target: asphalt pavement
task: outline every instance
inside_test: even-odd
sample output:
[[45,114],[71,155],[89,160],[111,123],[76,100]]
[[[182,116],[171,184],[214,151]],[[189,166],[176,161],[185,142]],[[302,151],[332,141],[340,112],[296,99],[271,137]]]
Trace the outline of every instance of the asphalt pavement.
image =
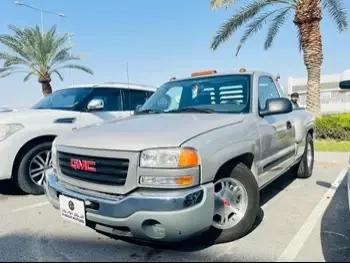
[[141,262],[150,261],[206,261],[227,261],[231,262],[242,261],[331,261],[350,262],[350,215],[348,201],[345,169],[349,155],[339,154],[317,153],[314,173],[312,177],[306,180],[296,179],[290,174],[285,174],[261,192],[261,211],[253,230],[239,241],[208,247],[200,247],[196,244],[184,242],[181,247],[162,246],[133,244],[109,238],[97,233],[90,229],[62,220],[59,215],[59,211],[50,206],[44,196],[26,196],[16,192],[8,182],[0,182],[0,261],[137,261]]

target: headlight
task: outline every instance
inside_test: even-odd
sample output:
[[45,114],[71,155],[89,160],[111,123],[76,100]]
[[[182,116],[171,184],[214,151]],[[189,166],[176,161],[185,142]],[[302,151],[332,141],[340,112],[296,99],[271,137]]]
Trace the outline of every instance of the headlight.
[[4,140],[19,130],[23,128],[24,128],[24,126],[20,124],[0,124],[0,141],[2,141]]
[[151,149],[141,152],[140,161],[140,167],[145,168],[188,168],[198,166],[200,163],[199,156],[196,150],[191,148],[170,148],[166,149]]

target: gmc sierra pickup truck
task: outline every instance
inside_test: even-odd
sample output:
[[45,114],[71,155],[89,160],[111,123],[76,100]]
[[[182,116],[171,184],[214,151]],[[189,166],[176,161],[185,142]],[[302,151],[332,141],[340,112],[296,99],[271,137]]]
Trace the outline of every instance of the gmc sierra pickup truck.
[[207,241],[211,240],[212,244],[233,241],[247,234],[256,219],[260,206],[259,191],[288,170],[292,171],[298,179],[312,176],[314,159],[314,115],[304,110],[293,111],[291,102],[285,96],[279,85],[270,74],[262,72],[252,72],[242,69],[232,73],[218,73],[214,70],[194,73],[190,77],[182,79],[173,78],[158,89],[137,111],[134,116],[82,129],[56,138],[52,147],[52,168],[46,171],[44,183],[45,192],[52,205],[59,210],[62,218],[94,229],[107,235],[150,242],[177,242],[198,236]]

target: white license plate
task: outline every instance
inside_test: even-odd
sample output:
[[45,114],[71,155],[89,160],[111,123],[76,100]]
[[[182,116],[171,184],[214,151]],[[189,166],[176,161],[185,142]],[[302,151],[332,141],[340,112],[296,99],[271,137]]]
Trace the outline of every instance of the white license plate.
[[61,217],[65,220],[67,220],[84,226],[86,225],[85,204],[84,202],[76,199],[61,195],[60,194],[59,200],[60,198],[60,207]]

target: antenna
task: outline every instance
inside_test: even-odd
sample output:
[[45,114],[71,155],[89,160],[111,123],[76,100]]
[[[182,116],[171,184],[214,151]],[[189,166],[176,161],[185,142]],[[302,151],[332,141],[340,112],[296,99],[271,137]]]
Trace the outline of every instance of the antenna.
[[126,73],[127,79],[128,87],[129,89],[129,74],[128,63],[126,60]]

